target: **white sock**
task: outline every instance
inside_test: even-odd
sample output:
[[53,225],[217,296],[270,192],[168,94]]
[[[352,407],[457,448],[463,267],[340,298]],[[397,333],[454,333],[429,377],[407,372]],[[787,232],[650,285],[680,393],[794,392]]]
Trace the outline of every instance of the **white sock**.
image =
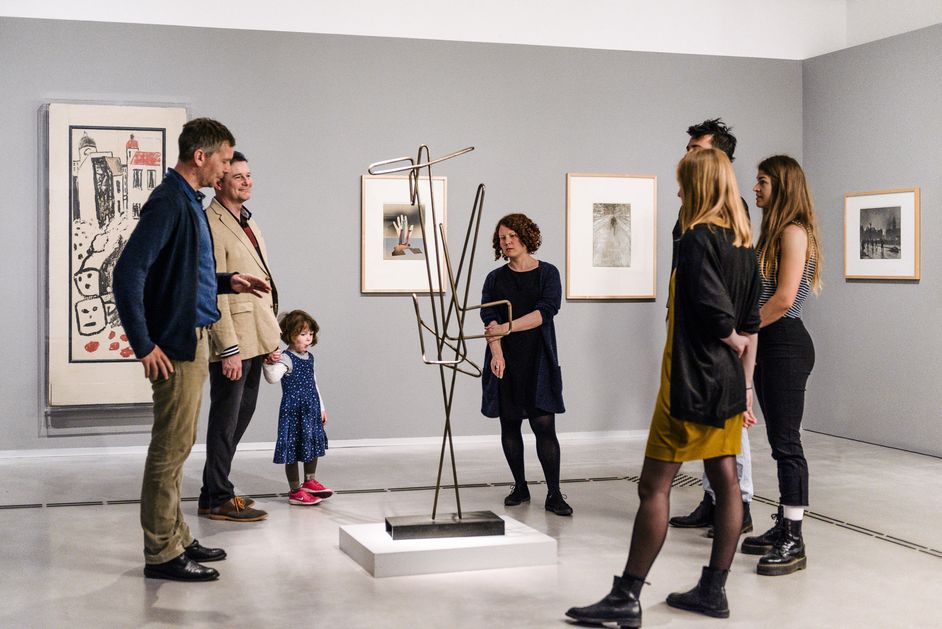
[[804,507],[796,506],[790,506],[782,505],[784,518],[793,521],[802,521],[804,512]]

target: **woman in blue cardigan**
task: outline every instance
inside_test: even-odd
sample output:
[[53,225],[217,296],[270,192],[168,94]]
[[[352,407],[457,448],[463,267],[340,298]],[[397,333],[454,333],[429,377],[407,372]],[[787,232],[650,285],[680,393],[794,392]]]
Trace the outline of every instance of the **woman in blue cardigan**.
[[569,516],[573,511],[559,490],[560,449],[555,430],[555,414],[565,412],[562,396],[562,387],[553,319],[561,305],[561,284],[558,270],[552,264],[536,260],[532,255],[541,245],[541,236],[538,226],[524,214],[514,213],[500,219],[493,235],[494,260],[503,259],[509,262],[488,274],[482,292],[482,304],[505,299],[511,301],[513,316],[512,325],[508,325],[506,308],[483,308],[480,313],[488,335],[500,335],[488,339],[483,378],[482,414],[500,419],[502,447],[514,478],[513,490],[504,499],[505,506],[515,506],[530,500],[524,465],[522,422],[527,419],[536,438],[537,454],[543,469],[548,491],[544,508],[558,515]]

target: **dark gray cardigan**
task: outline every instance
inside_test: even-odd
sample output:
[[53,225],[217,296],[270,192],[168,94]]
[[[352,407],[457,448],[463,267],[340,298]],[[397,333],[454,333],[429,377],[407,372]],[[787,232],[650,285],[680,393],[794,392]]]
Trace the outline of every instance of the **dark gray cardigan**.
[[[535,406],[542,410],[556,414],[565,412],[562,394],[562,386],[554,324],[553,320],[561,305],[562,292],[559,272],[555,266],[541,260],[538,266],[541,294],[536,306],[542,317],[542,324],[540,328],[544,349],[538,368]],[[488,417],[499,418],[499,381],[490,370],[491,352],[489,346],[485,353],[482,378],[482,402],[481,413]],[[482,291],[482,304],[505,298],[494,293],[495,278],[499,268],[487,274]],[[481,318],[485,325],[491,322],[506,323],[506,307],[493,307],[481,309]],[[528,313],[515,313],[516,317]]]

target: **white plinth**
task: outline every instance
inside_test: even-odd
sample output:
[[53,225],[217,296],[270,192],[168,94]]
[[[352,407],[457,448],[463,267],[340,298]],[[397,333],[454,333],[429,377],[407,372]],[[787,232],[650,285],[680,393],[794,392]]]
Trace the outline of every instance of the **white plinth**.
[[385,577],[515,567],[555,565],[557,560],[557,540],[508,517],[500,516],[505,522],[505,535],[493,536],[393,540],[386,531],[384,523],[349,525],[340,527],[340,548],[374,577]]

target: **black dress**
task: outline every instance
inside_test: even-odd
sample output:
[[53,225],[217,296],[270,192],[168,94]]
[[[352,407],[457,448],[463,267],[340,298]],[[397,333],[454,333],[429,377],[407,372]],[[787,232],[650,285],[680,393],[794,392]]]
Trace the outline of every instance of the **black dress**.
[[[540,327],[514,332],[500,339],[505,362],[504,377],[499,381],[500,417],[514,419],[531,418],[551,414],[535,407],[538,370],[543,351],[543,342]],[[534,311],[541,294],[540,279],[538,269],[522,272],[513,271],[507,265],[497,271],[493,292],[496,299],[506,299],[511,302],[515,318]]]
[[[534,308],[528,310],[514,310],[517,315],[537,311],[541,313],[542,323],[539,327],[539,336],[542,341],[542,346],[531,354],[535,363],[535,410],[539,411],[536,416],[546,411],[554,415],[565,413],[565,407],[562,394],[562,377],[558,356],[554,320],[561,306],[562,290],[558,269],[548,262],[539,261],[535,274],[539,285],[539,294]],[[482,389],[481,413],[487,417],[496,418],[501,416],[500,384],[501,380],[494,375],[489,367],[492,358],[490,344],[486,346],[481,379]],[[514,280],[515,277],[503,277],[509,271],[503,266],[490,271],[485,279],[481,295],[481,303],[488,303],[503,299],[504,293],[498,294],[498,278],[502,278],[501,282]],[[507,323],[507,309],[502,306],[488,306],[480,310],[481,321],[486,325],[492,322]],[[518,331],[508,336],[523,334]],[[505,286],[501,291],[508,291]]]

